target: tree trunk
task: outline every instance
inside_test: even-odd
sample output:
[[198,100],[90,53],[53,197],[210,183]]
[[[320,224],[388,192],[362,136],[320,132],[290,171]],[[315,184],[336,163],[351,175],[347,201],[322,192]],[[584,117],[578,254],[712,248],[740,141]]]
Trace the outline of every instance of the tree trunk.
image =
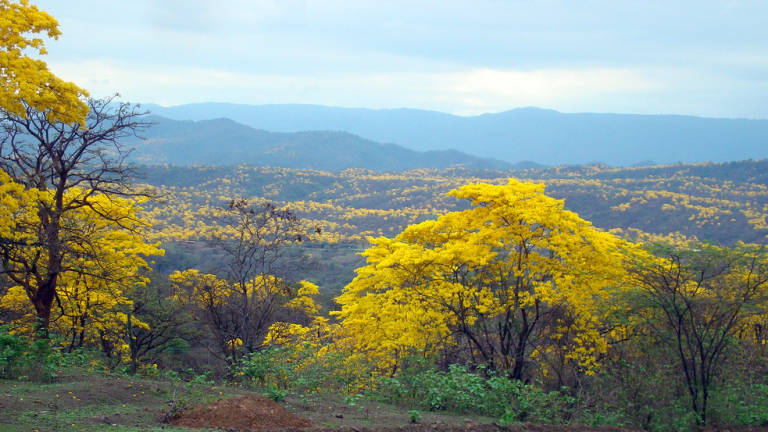
[[51,311],[55,293],[57,278],[57,274],[52,274],[39,286],[32,301],[37,316],[36,335],[42,338],[47,338],[49,334],[48,330],[50,322]]

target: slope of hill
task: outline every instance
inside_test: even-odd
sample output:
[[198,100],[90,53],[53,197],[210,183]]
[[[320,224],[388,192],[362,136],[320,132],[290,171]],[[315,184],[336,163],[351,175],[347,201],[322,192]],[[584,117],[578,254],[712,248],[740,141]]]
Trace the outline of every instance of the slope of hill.
[[725,243],[740,241],[768,244],[768,160],[716,164],[674,165],[620,169],[601,166],[565,166],[546,169],[510,170],[469,170],[465,169],[415,170],[397,173],[384,173],[355,169],[335,173],[313,170],[246,166],[143,166],[144,182],[155,186],[162,201],[145,203],[145,215],[152,221],[155,239],[163,242],[167,255],[157,261],[157,269],[166,272],[194,267],[203,269],[216,262],[199,238],[204,240],[217,211],[233,198],[266,199],[288,207],[306,223],[310,232],[319,227],[322,233],[303,247],[312,255],[313,281],[323,287],[324,300],[328,302],[354,277],[354,270],[365,261],[356,253],[367,247],[366,236],[394,236],[406,226],[466,207],[467,203],[445,195],[450,190],[471,182],[505,183],[509,177],[547,184],[547,195],[565,200],[565,206],[604,230],[614,229],[631,239],[644,238],[646,234],[664,236],[674,233]]
[[522,108],[504,112],[470,117],[463,117],[438,112],[409,109],[386,109],[378,110],[307,105],[244,105],[217,103],[204,103],[167,107],[146,105],[153,113],[175,119],[199,120],[225,117],[250,126],[273,131],[292,132],[307,130],[343,130],[378,142],[392,142],[418,151],[452,149],[483,157],[491,157],[511,162],[529,160],[548,165],[592,163],[598,161],[617,166],[628,166],[644,160],[653,160],[659,163],[694,162],[757,159],[768,156],[768,120],[719,119],[672,115],[599,114],[591,113],[570,114],[535,108]]
[[[197,233],[199,229],[186,226],[187,222],[178,212],[197,214],[228,199],[240,197],[269,199],[288,206],[336,240],[359,240],[368,235],[392,235],[408,225],[468,205],[444,194],[449,190],[471,182],[503,183],[510,177],[547,184],[547,194],[565,200],[566,207],[603,229],[640,230],[644,232],[662,235],[676,232],[706,240],[729,243],[738,241],[768,243],[768,160],[717,164],[677,165],[618,169],[594,165],[508,171],[454,169],[440,170],[419,170],[382,174],[361,170],[348,170],[337,173],[319,171],[245,166],[144,167],[145,182],[163,189],[174,202],[171,206],[159,206],[153,214],[161,231],[168,227],[168,239],[181,232]],[[206,218],[201,216],[190,219],[195,223]]]
[[503,169],[511,167],[509,163],[475,157],[452,150],[419,152],[393,144],[380,144],[346,132],[318,131],[287,133],[275,133],[255,129],[224,118],[195,121],[176,121],[157,116],[149,116],[154,125],[142,134],[146,141],[136,140],[129,142],[135,149],[131,156],[139,163],[166,163],[180,165],[207,164],[232,165],[243,163],[265,166],[276,166],[290,168],[306,168],[335,171],[351,168],[363,168],[378,171],[396,171],[420,168],[443,168],[454,167]]

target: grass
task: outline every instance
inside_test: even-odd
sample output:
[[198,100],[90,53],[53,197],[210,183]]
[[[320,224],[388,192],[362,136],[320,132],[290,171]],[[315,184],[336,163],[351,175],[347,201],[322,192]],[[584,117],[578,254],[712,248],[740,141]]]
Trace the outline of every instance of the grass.
[[51,383],[38,383],[10,380],[0,380],[0,428],[4,431],[106,431],[149,431],[153,430],[188,431],[192,429],[171,427],[162,421],[173,410],[211,401],[218,398],[243,394],[243,390],[232,387],[192,384],[175,381],[121,376],[95,372],[76,372],[63,375]]
[[[54,431],[198,431],[202,430],[175,427],[163,422],[170,413],[217,400],[254,392],[238,387],[201,384],[163,378],[147,378],[77,370],[73,370],[62,374],[51,383],[38,383],[26,381],[0,380],[0,430],[5,432]],[[352,426],[369,428],[403,426],[409,424],[410,418],[407,408],[361,399],[350,400],[339,394],[289,394],[281,404],[287,409],[321,426],[335,428]],[[493,419],[472,416],[425,412],[421,414],[420,424],[463,425],[467,423],[491,423]]]

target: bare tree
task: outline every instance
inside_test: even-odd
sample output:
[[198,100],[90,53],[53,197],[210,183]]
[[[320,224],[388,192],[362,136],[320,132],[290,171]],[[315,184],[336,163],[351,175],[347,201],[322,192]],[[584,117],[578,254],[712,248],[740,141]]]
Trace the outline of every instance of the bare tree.
[[[129,152],[122,141],[149,126],[138,106],[116,101],[116,96],[103,99],[87,99],[89,113],[84,124],[68,124],[51,120],[50,112],[36,110],[26,105],[26,116],[20,116],[7,111],[0,111],[0,168],[7,172],[14,180],[28,188],[34,188],[50,194],[51,199],[40,200],[37,204],[38,226],[22,227],[35,233],[36,240],[32,247],[0,241],[0,251],[3,261],[2,271],[13,283],[23,287],[35,309],[40,330],[46,332],[50,321],[51,309],[57,296],[57,284],[61,275],[65,270],[65,258],[72,252],[67,245],[85,240],[85,235],[74,225],[65,223],[65,217],[68,213],[87,207],[103,218],[113,218],[94,204],[94,195],[136,195],[128,188],[135,174],[127,159]],[[118,225],[125,221],[114,220]]]
[[232,229],[231,235],[219,238],[217,242],[226,254],[226,275],[231,284],[232,293],[229,304],[232,328],[237,329],[235,336],[241,339],[246,352],[253,352],[260,346],[280,307],[292,296],[289,285],[285,284],[286,274],[285,252],[289,246],[304,239],[299,218],[287,209],[280,209],[270,202],[254,205],[243,199],[231,201],[227,207],[227,212],[224,223]]
[[171,275],[176,297],[194,318],[202,322],[210,332],[210,337],[199,340],[211,353],[230,363],[236,363],[240,354],[249,354],[260,349],[271,325],[278,321],[307,320],[305,312],[287,304],[299,294],[300,284],[296,284],[296,264],[291,254],[291,246],[306,239],[301,221],[290,210],[280,208],[269,202],[253,204],[244,199],[230,201],[221,216],[212,221],[223,229],[214,242],[222,254],[218,275],[201,273],[193,269]]
[[768,258],[763,247],[740,246],[733,249],[722,248],[706,245],[700,245],[692,250],[681,250],[670,248],[662,248],[656,251],[658,257],[636,264],[633,274],[645,297],[648,306],[646,310],[649,326],[660,341],[669,345],[677,355],[683,380],[689,392],[692,411],[696,413],[701,424],[706,424],[709,395],[713,383],[722,374],[729,347],[737,339],[736,335],[745,324],[747,317],[766,314],[765,303],[768,298]]

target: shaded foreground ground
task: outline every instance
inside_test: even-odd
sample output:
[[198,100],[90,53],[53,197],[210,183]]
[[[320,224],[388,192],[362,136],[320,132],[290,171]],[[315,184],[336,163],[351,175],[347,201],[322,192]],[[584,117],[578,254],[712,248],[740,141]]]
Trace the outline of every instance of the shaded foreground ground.
[[[499,431],[522,432],[595,431],[608,432],[623,432],[629,430],[620,428],[597,428],[566,426],[568,427],[525,424],[510,426],[499,426],[493,423],[479,423],[469,418],[463,418],[463,424],[447,423],[442,419],[427,423],[422,420],[417,424],[384,425],[387,420],[402,424],[402,418],[397,419],[389,418],[386,412],[367,413],[365,418],[359,418],[352,413],[346,413],[358,426],[327,425],[324,427],[312,422],[308,419],[291,412],[276,403],[259,395],[246,395],[232,398],[219,400],[206,405],[192,408],[181,413],[170,421],[174,425],[196,428],[218,428],[230,431],[269,431],[346,432],[423,431],[463,431],[492,432]],[[323,414],[323,408],[309,410],[303,413],[316,418],[315,422],[322,424],[328,416]],[[342,421],[346,416],[338,406],[329,405],[328,411],[335,411],[334,418]],[[367,420],[370,425],[366,426],[360,424],[362,420]],[[368,409],[364,407],[358,414]]]
[[[277,404],[243,388],[189,383],[164,379],[152,379],[83,371],[74,371],[61,376],[49,383],[37,383],[0,379],[0,432],[31,431],[196,431],[189,426],[203,426],[203,422],[194,420],[196,415],[212,409],[217,412],[206,416],[221,419],[238,419],[243,422],[252,417],[252,412],[260,410],[283,420],[291,418],[290,422],[254,420],[255,423],[236,423],[230,426],[223,423],[206,423],[217,430],[271,430],[309,426],[311,430],[378,430],[384,428],[396,428],[409,425],[409,409],[365,400],[352,402],[339,395],[294,395]],[[491,423],[494,419],[470,416],[429,413],[422,413],[422,426],[459,427],[469,424]]]
[[[423,412],[418,424],[410,424],[409,409],[365,400],[350,400],[338,395],[293,395],[278,404],[246,389],[155,379],[144,379],[90,372],[69,373],[47,384],[0,380],[0,432],[27,431],[195,431],[199,430],[250,431],[307,431],[380,432],[401,431],[548,432],[628,432],[630,429],[539,425],[524,424],[502,427],[493,423],[494,419],[484,417]],[[768,432],[768,428],[711,428],[706,432]]]
[[[403,423],[403,416],[385,406],[370,402],[354,406],[344,406],[334,402],[332,397],[320,398],[309,401],[305,398],[297,398],[287,401],[285,407],[259,395],[250,394],[216,401],[209,404],[195,407],[180,413],[169,422],[175,425],[197,428],[217,428],[229,431],[262,431],[284,432],[295,431],[318,432],[428,432],[440,431],[453,432],[629,432],[633,429],[614,427],[564,426],[531,424],[522,424],[503,426],[493,423],[489,419],[426,414],[418,424]],[[768,428],[750,427],[711,427],[701,432],[768,432]]]

